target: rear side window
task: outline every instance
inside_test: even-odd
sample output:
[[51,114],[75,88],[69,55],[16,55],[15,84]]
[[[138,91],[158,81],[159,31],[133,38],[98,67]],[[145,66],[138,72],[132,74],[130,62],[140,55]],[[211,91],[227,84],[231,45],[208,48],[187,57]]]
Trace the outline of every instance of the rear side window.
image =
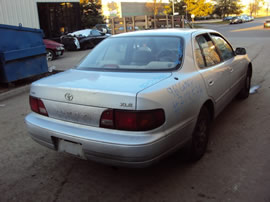
[[223,60],[227,60],[232,58],[233,56],[234,58],[234,52],[230,45],[220,36],[215,34],[212,34],[211,36],[216,45],[219,50],[221,54],[221,58],[222,56]]
[[221,62],[221,59],[214,44],[209,35],[205,34],[206,35],[201,35],[196,37],[196,39],[201,49],[206,62],[207,67],[215,65]]
[[206,66],[205,63],[201,50],[197,41],[195,39],[195,56],[197,64],[200,68],[204,68]]

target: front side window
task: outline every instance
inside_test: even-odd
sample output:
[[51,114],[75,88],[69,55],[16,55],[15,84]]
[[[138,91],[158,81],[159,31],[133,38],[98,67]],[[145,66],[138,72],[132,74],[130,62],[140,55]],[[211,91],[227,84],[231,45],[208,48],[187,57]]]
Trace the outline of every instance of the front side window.
[[183,39],[178,37],[159,37],[149,36],[145,37],[136,36],[132,37],[112,37],[107,39],[103,41],[94,49],[89,54],[82,62],[77,69],[86,70],[115,70],[119,71],[124,70],[137,70],[141,71],[148,70],[168,70],[172,69],[177,68],[181,65],[182,61],[183,53]]
[[219,55],[214,44],[211,39],[209,35],[205,34],[203,35],[197,36],[196,39],[201,49],[206,62],[207,67],[215,65],[221,62],[220,56]]
[[221,54],[221,58],[222,56],[223,60],[227,60],[233,57],[234,57],[234,53],[233,50],[229,44],[220,36],[215,34],[211,34],[211,36],[216,45],[219,50]]

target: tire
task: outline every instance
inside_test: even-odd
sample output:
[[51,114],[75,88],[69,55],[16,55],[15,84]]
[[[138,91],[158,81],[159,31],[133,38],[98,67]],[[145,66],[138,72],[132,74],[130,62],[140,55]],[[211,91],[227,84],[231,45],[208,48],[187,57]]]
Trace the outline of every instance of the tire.
[[194,162],[200,160],[206,151],[208,142],[210,127],[210,122],[211,122],[209,110],[204,106],[203,106],[200,111],[194,130],[192,136],[192,140],[189,147],[189,161]]
[[53,61],[51,60],[55,59],[55,54],[52,50],[48,49],[47,50],[47,56],[46,54],[47,61]]
[[245,80],[243,88],[241,89],[237,97],[240,99],[245,99],[249,97],[250,86],[251,80],[251,72],[252,71],[248,70]]

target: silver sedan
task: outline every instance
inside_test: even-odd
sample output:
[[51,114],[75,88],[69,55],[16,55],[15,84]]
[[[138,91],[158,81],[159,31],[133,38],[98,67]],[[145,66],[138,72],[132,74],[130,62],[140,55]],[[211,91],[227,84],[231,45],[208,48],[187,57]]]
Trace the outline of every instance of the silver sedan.
[[66,152],[84,159],[88,159],[112,165],[137,167],[149,165],[184,146],[188,149],[188,155],[191,160],[199,160],[206,151],[210,123],[236,95],[243,99],[248,97],[252,72],[252,65],[244,48],[233,49],[229,42],[219,33],[213,30],[191,29],[166,29],[142,31],[121,34],[110,37],[102,42],[75,68],[37,81],[32,84],[30,92],[30,105],[33,112],[26,116],[25,120],[29,133],[34,140],[43,145],[60,152]]

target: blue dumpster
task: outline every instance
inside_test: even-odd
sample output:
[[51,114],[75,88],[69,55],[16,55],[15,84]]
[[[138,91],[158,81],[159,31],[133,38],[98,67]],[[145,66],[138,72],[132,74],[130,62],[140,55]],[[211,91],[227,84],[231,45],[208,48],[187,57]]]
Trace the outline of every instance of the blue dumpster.
[[39,29],[25,28],[26,27],[5,25],[0,24],[0,83],[7,83],[21,79],[40,74],[44,73],[48,71],[48,67],[46,57],[46,49],[43,42],[43,31]]

